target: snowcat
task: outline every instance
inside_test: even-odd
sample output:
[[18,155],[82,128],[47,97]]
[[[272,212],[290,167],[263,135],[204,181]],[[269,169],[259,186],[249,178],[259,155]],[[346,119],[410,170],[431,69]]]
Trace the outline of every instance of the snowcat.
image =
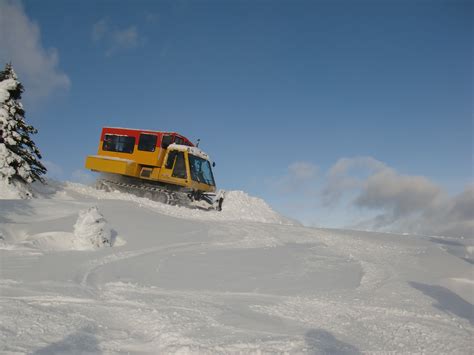
[[116,190],[133,194],[169,204],[200,208],[221,210],[224,197],[224,191],[217,191],[211,166],[215,166],[210,160],[209,156],[185,137],[175,132],[168,132],[123,128],[103,127],[97,154],[87,156],[85,166],[89,170],[101,173],[101,177],[97,180],[96,187],[108,191]]

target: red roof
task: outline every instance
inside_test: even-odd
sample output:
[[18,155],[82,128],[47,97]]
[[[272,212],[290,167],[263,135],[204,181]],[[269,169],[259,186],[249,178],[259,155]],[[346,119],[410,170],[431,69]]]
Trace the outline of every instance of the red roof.
[[145,130],[129,128],[111,127],[103,127],[100,140],[103,141],[106,134],[120,135],[127,136],[135,137],[138,142],[139,135],[143,133],[148,134],[153,134],[158,135],[157,146],[160,146],[163,135],[173,135],[171,136],[182,138],[186,144],[190,146],[195,146],[189,139],[182,135],[176,132],[162,131]]

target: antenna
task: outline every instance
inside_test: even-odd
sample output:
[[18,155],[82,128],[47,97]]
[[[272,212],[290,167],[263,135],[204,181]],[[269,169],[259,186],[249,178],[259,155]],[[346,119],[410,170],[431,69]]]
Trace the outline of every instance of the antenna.
[[196,143],[196,147],[199,147],[200,139],[198,138]]

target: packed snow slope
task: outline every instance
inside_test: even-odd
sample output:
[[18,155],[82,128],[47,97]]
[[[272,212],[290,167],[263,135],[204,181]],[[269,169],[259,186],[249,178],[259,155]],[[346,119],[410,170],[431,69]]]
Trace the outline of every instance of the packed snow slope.
[[240,192],[229,192],[222,212],[207,212],[170,206],[125,194],[100,192],[84,185],[51,183],[49,187],[37,193],[37,198],[26,200],[0,200],[0,288],[0,351],[41,354],[60,353],[115,353],[119,352],[172,353],[326,353],[351,354],[386,351],[405,353],[470,354],[473,350],[474,321],[473,310],[473,240],[305,228],[277,214],[264,202]]

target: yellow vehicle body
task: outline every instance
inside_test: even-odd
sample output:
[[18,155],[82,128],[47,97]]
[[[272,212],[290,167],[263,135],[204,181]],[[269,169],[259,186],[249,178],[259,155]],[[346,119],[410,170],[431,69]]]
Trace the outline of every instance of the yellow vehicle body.
[[139,172],[139,165],[133,161],[117,158],[105,156],[96,155],[94,156],[88,156],[86,159],[86,168],[93,171],[109,173],[129,176],[136,177]]
[[[113,128],[104,128],[96,155],[87,156],[85,164],[86,169],[98,172],[128,176],[146,181],[172,185],[200,192],[215,192],[216,190],[207,155],[191,144],[186,138],[172,133]],[[197,178],[196,166],[198,163],[206,166],[207,180]],[[178,141],[185,144],[171,144],[166,147],[162,144],[166,139]],[[144,135],[152,144],[140,147]],[[191,166],[190,161],[196,164]],[[177,169],[179,164],[179,174]]]

